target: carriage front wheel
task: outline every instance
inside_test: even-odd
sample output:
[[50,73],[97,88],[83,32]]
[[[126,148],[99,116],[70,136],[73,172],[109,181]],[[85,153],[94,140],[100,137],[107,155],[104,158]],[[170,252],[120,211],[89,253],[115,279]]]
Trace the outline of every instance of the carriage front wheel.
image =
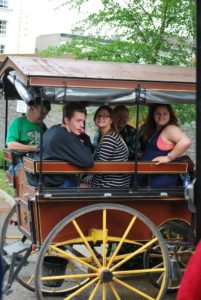
[[[55,226],[46,239],[41,248],[36,267],[35,280],[35,288],[37,299],[43,299],[43,293],[44,287],[50,291],[68,291],[67,295],[64,299],[79,299],[80,294],[85,299],[145,299],[161,299],[166,292],[169,280],[170,273],[169,258],[167,247],[161,234],[155,225],[145,216],[139,212],[129,207],[119,204],[103,203],[84,207],[75,211],[67,216]],[[143,268],[143,256],[145,252],[154,246],[160,248],[162,260],[162,265],[153,264],[148,268]],[[160,287],[156,288],[151,285],[147,276],[148,273],[152,274],[154,273],[161,274]]]

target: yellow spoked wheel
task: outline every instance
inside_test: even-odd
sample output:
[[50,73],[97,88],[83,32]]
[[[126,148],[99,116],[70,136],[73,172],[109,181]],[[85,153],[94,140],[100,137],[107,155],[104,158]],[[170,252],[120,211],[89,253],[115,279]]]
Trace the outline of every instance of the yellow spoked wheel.
[[[122,205],[105,203],[85,207],[72,213],[55,226],[46,239],[41,248],[36,267],[35,282],[35,287],[37,299],[43,299],[43,291],[44,287],[48,288],[50,292],[67,290],[66,296],[63,299],[74,299],[82,295],[83,299],[126,299],[161,299],[166,292],[169,280],[170,272],[169,258],[167,248],[162,236],[155,225],[146,217],[138,211]],[[157,265],[144,269],[142,259],[145,251],[153,245],[157,245],[160,249],[163,264],[162,267]],[[147,273],[158,273],[162,277],[159,289],[150,284]],[[60,256],[61,261],[57,260]]]
[[[171,270],[171,274],[168,286],[168,291],[174,291],[179,288],[181,280],[188,262],[190,258],[194,251],[195,245],[195,235],[190,225],[186,222],[180,219],[173,219],[165,222],[159,226],[159,230],[162,234],[166,242],[168,249],[169,253]],[[163,262],[160,251],[158,245],[154,245],[147,250],[144,255],[144,267],[148,268],[152,266],[153,261],[158,261],[158,265],[162,266]],[[161,279],[159,274],[148,274],[151,283],[155,286],[159,288]]]

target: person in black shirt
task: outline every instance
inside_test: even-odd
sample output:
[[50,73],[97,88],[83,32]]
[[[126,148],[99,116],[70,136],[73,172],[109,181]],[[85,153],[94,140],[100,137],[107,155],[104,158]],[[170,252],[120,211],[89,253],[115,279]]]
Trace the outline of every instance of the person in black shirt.
[[[42,160],[57,160],[69,162],[78,167],[84,167],[88,168],[93,166],[93,157],[90,149],[80,138],[80,136],[83,132],[86,115],[86,110],[82,104],[73,102],[64,106],[63,111],[63,119],[62,124],[52,126],[52,127],[45,132],[43,137]],[[45,186],[62,187],[62,188],[75,187],[78,185],[76,178],[77,177],[73,175],[57,174],[50,174],[46,175],[43,175],[43,182]],[[40,148],[38,147],[34,155],[35,160],[40,160]],[[28,182],[33,185],[36,185],[29,176],[28,177]]]

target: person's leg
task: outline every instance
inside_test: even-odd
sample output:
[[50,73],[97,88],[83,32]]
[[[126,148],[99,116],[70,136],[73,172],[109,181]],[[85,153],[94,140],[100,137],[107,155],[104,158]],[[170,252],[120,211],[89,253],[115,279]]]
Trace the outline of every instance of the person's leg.
[[73,179],[67,179],[63,182],[64,183],[60,185],[59,188],[64,188],[77,187],[77,181]]
[[16,175],[16,173],[19,167],[23,166],[23,164],[20,160],[17,164],[13,165],[14,164],[10,165],[9,169],[9,173],[12,175]]

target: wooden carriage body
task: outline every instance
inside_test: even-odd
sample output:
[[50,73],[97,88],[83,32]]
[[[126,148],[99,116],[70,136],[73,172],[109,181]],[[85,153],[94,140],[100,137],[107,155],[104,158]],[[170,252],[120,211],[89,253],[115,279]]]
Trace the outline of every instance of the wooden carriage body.
[[[103,203],[114,203],[123,204],[139,211],[148,217],[156,226],[160,226],[165,222],[176,219],[183,220],[190,224],[191,222],[191,214],[188,208],[188,204],[184,196],[184,187],[164,189],[143,188],[98,189],[93,188],[85,189],[77,189],[43,188],[41,193],[38,188],[28,185],[24,171],[21,167],[17,172],[16,180],[18,219],[19,228],[27,237],[35,243],[42,244],[53,228],[64,218],[74,211],[92,204]],[[93,168],[78,168],[66,162],[52,161],[43,161],[42,166],[43,174],[56,174],[60,173],[71,174],[116,174],[132,174],[135,166],[135,162],[95,162]],[[138,165],[138,173],[141,174],[174,174],[185,174],[189,171],[187,163],[178,162],[165,164],[159,166],[152,162],[140,162]],[[92,217],[83,216],[80,220],[85,236],[89,236],[95,230],[101,230],[102,224],[98,222],[100,212],[95,212]],[[108,223],[109,233],[113,237],[121,235],[124,228],[123,224],[129,221],[121,214],[112,214],[109,219]],[[40,162],[25,157],[24,162],[25,170],[33,174],[39,174],[40,170]],[[138,234],[135,233],[135,239],[140,240],[148,240],[151,238],[150,233],[140,224],[137,229]],[[65,239],[70,239],[75,238],[75,232],[72,227],[72,232],[65,232]],[[9,151],[4,150],[4,158],[9,161],[11,159]],[[63,236],[61,232],[61,237],[57,237],[57,241],[62,242]],[[117,226],[120,220],[122,228]]]

